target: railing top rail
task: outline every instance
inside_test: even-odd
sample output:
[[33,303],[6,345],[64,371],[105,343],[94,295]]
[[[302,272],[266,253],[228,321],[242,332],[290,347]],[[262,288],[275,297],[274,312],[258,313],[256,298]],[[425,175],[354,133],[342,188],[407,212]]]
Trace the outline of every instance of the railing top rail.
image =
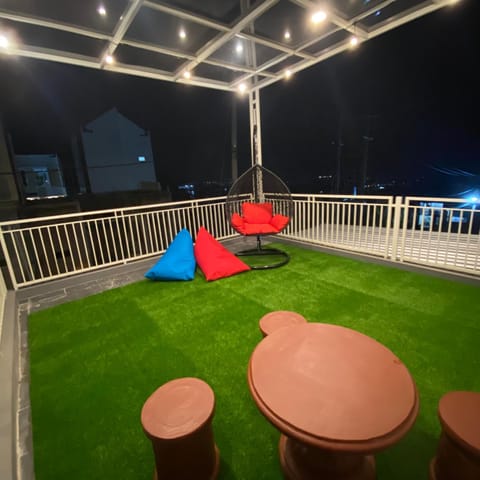
[[92,217],[100,215],[112,215],[118,212],[124,212],[148,210],[159,208],[165,209],[171,207],[181,208],[204,203],[215,202],[225,200],[226,196],[222,196],[216,197],[180,201],[174,202],[166,202],[154,204],[125,207],[121,207],[112,209],[94,210],[47,216],[27,218],[8,221],[0,222],[0,230],[5,227],[28,223],[40,223],[51,220],[72,219],[79,217]]
[[338,199],[347,199],[352,200],[356,199],[375,200],[384,200],[389,201],[387,200],[393,201],[394,196],[380,195],[353,195],[343,194],[345,195],[339,194],[312,194],[304,193],[306,194],[293,193],[292,196],[294,199],[302,197],[318,198],[331,199],[331,198]]
[[404,200],[413,201],[438,202],[449,203],[469,203],[476,204],[480,206],[480,202],[472,202],[464,198],[456,198],[434,197],[411,196],[406,196]]

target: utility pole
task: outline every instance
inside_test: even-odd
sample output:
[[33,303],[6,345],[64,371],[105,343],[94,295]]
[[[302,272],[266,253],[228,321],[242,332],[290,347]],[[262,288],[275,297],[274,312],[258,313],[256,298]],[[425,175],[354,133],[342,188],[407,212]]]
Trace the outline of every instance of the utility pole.
[[342,149],[344,145],[342,139],[342,117],[340,116],[339,120],[337,133],[336,152],[336,170],[335,189],[335,193],[340,193],[341,175],[341,167]]
[[232,183],[238,178],[238,151],[237,144],[238,140],[237,129],[237,107],[235,94],[233,92],[232,97],[232,110],[231,139],[231,171]]
[[367,115],[367,121],[366,134],[362,136],[363,142],[363,155],[361,175],[361,179],[359,187],[359,193],[364,195],[365,191],[365,187],[367,180],[367,176],[369,153],[369,147],[370,143],[375,139],[371,134],[372,126],[372,119],[379,115],[371,115]]

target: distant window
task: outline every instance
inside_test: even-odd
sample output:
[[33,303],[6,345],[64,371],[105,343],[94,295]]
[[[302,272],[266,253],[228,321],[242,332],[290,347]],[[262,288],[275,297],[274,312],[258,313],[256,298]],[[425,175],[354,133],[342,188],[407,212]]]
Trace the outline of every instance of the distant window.
[[139,162],[145,162],[146,160],[145,156],[139,156],[137,157]]

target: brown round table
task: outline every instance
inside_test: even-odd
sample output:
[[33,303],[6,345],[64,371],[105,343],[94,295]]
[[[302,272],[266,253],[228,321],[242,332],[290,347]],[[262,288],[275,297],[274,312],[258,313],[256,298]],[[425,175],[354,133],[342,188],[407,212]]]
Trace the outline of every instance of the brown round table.
[[419,405],[417,389],[411,375],[403,363],[387,348],[368,336],[347,328],[322,323],[308,323],[280,329],[265,337],[254,350],[249,362],[248,381],[252,396],[262,414],[282,433],[279,446],[281,466],[287,479],[375,479],[375,464],[373,454],[398,442],[411,428],[417,416]]
[[270,334],[277,329],[302,323],[306,323],[307,321],[302,315],[296,312],[290,311],[286,311],[283,310],[279,311],[273,311],[266,314],[260,319],[259,323],[259,327],[264,337]]

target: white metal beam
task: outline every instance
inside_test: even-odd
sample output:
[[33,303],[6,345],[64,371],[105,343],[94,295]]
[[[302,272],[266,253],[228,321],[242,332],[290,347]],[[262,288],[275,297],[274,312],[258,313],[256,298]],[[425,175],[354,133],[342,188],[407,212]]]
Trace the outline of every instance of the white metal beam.
[[206,45],[197,52],[195,61],[188,62],[180,67],[177,73],[177,79],[181,76],[182,72],[186,70],[191,70],[199,63],[206,59],[238,33],[242,31],[246,26],[257,18],[279,1],[280,0],[266,0],[243,17],[227,32],[220,35],[214,40]]
[[142,5],[144,0],[132,0],[129,4],[120,18],[119,22],[116,26],[109,44],[105,50],[100,60],[103,68],[105,64],[105,59],[107,55],[113,55],[119,43],[120,43],[129,27],[135,18],[138,12]]
[[63,63],[68,64],[91,68],[98,69],[100,68],[100,64],[97,58],[60,51],[56,50],[33,46],[23,45],[20,47],[14,47],[11,49],[11,53],[18,56]]
[[369,32],[369,38],[373,38],[418,18],[452,4],[452,0],[438,0],[433,3],[426,1],[421,4],[414,7],[384,21]]
[[0,9],[0,18],[16,22],[34,25],[43,27],[67,32],[102,40],[110,40],[112,36],[98,32],[88,29],[56,21],[49,20],[44,18],[9,12]]
[[144,1],[144,6],[156,10],[169,14],[178,18],[180,18],[215,29],[219,31],[227,32],[230,31],[230,27],[222,23],[214,21],[199,15],[180,9],[159,3],[154,2],[147,0]]
[[[368,40],[398,27],[415,19],[423,16],[434,11],[451,4],[453,0],[439,0],[433,4],[429,1],[423,3],[389,19],[370,31],[368,34]],[[304,60],[299,62],[291,68],[292,73],[298,72],[338,54],[350,48],[349,40],[331,47],[313,60]],[[263,88],[282,79],[282,75],[278,74],[276,79],[264,79],[256,84],[256,88]],[[360,42],[363,40],[360,38]]]

